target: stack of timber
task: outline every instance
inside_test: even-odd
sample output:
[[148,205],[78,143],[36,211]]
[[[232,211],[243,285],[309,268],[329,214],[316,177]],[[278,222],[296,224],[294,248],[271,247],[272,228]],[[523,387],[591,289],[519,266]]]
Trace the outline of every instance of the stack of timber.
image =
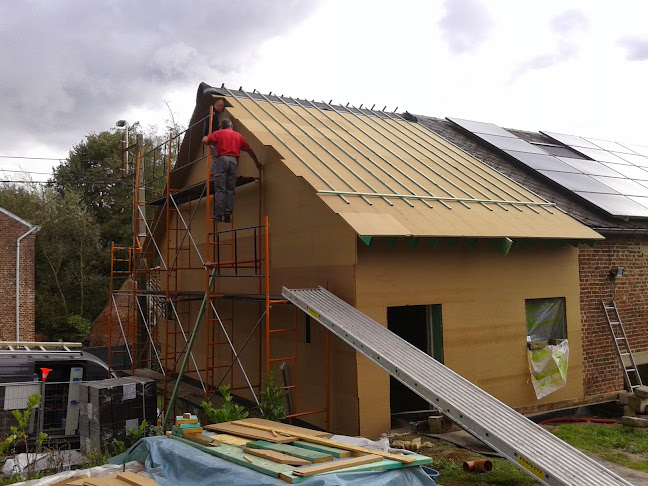
[[[255,418],[210,425],[201,427],[194,415],[185,414],[177,418],[172,434],[168,435],[171,439],[180,441],[214,456],[290,483],[300,483],[315,475],[337,472],[375,471],[417,466],[431,463],[431,458],[419,454],[399,455],[364,448],[331,440],[330,433]],[[203,434],[203,430],[218,433],[210,436]],[[200,428],[200,432],[192,432],[195,428]]]

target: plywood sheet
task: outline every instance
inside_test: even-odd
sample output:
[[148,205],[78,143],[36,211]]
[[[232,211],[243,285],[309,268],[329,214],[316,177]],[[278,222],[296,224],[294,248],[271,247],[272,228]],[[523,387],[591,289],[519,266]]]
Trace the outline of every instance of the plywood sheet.
[[247,444],[251,448],[257,448],[275,451],[279,452],[307,460],[313,463],[321,463],[331,461],[333,460],[333,455],[328,453],[302,448],[287,444],[277,444],[265,441],[254,441]]
[[[305,179],[331,209],[340,215],[361,235],[385,234],[387,227],[397,236],[529,237],[598,239],[603,237],[552,206],[546,210],[540,207],[545,201],[436,134],[416,124],[404,121],[344,113],[232,98],[233,107],[228,110],[261,144],[272,146],[294,174]],[[444,203],[431,199],[409,198],[407,203],[402,196],[406,195],[445,199]],[[325,194],[320,191],[331,191],[336,194]],[[392,224],[395,219],[402,227]]]

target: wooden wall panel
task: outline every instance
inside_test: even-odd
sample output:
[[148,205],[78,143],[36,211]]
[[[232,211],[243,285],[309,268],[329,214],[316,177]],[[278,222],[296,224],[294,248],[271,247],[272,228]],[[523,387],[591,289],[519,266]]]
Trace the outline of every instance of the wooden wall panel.
[[[385,326],[387,307],[405,305],[442,304],[444,352],[445,364],[509,405],[517,407],[583,397],[581,336],[577,250],[573,247],[514,249],[505,257],[489,248],[450,247],[445,245],[435,248],[424,245],[414,248],[399,242],[394,249],[379,241],[370,247],[360,244],[358,249],[357,284],[357,307]],[[526,349],[525,298],[566,297],[570,356],[567,386],[540,401],[536,399],[529,377]],[[369,363],[363,373],[359,373],[360,416],[362,423],[367,413],[374,414],[375,403],[389,403],[389,388],[387,374]],[[374,424],[363,429],[378,433],[381,426],[380,418]],[[382,382],[383,386],[378,388],[376,382]]]

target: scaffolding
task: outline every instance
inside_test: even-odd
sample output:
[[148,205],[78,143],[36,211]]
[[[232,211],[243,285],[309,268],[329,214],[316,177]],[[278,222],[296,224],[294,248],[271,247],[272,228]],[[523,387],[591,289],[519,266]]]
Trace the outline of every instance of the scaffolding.
[[[152,369],[162,374],[164,406],[166,410],[172,385],[181,381],[185,375],[202,390],[207,401],[224,385],[258,405],[264,374],[280,370],[281,386],[287,391],[288,418],[317,414],[323,414],[325,427],[329,425],[330,377],[329,354],[330,350],[329,333],[325,333],[325,405],[315,410],[301,410],[299,403],[298,309],[293,308],[294,325],[276,327],[271,318],[273,306],[292,306],[281,296],[271,296],[269,229],[268,217],[264,215],[262,173],[253,178],[238,178],[237,185],[255,183],[258,187],[258,223],[238,228],[233,217],[230,224],[218,223],[212,218],[213,192],[210,150],[195,150],[196,141],[192,139],[205,121],[204,117],[180,134],[170,134],[167,140],[145,152],[140,142],[134,166],[133,238],[131,247],[111,246],[111,286],[109,324],[109,368],[119,352],[127,354],[132,373],[141,368]],[[205,167],[204,181],[186,186],[181,172],[201,162]],[[240,304],[255,309],[256,316],[243,333],[240,320],[236,315]],[[252,341],[258,341],[254,377],[242,355]],[[285,352],[286,336],[292,336],[291,352]],[[194,344],[195,337],[202,332],[203,342]],[[275,344],[279,336],[284,336],[281,349]],[[209,124],[210,129],[214,110],[210,107]],[[197,154],[192,158],[192,146]]]

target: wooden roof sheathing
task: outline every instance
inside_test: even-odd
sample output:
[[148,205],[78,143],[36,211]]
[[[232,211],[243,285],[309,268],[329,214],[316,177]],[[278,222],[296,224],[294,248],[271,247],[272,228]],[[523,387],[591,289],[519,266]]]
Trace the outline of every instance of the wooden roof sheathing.
[[601,239],[599,234],[576,221],[549,203],[417,123],[406,121],[396,115],[378,112],[372,117],[358,110],[346,110],[340,107],[282,98],[272,103],[250,97],[227,97],[231,104],[230,113],[265,145],[270,145],[279,153],[290,170],[307,181],[329,207],[343,218],[361,236],[470,237],[552,238],[565,239]]

